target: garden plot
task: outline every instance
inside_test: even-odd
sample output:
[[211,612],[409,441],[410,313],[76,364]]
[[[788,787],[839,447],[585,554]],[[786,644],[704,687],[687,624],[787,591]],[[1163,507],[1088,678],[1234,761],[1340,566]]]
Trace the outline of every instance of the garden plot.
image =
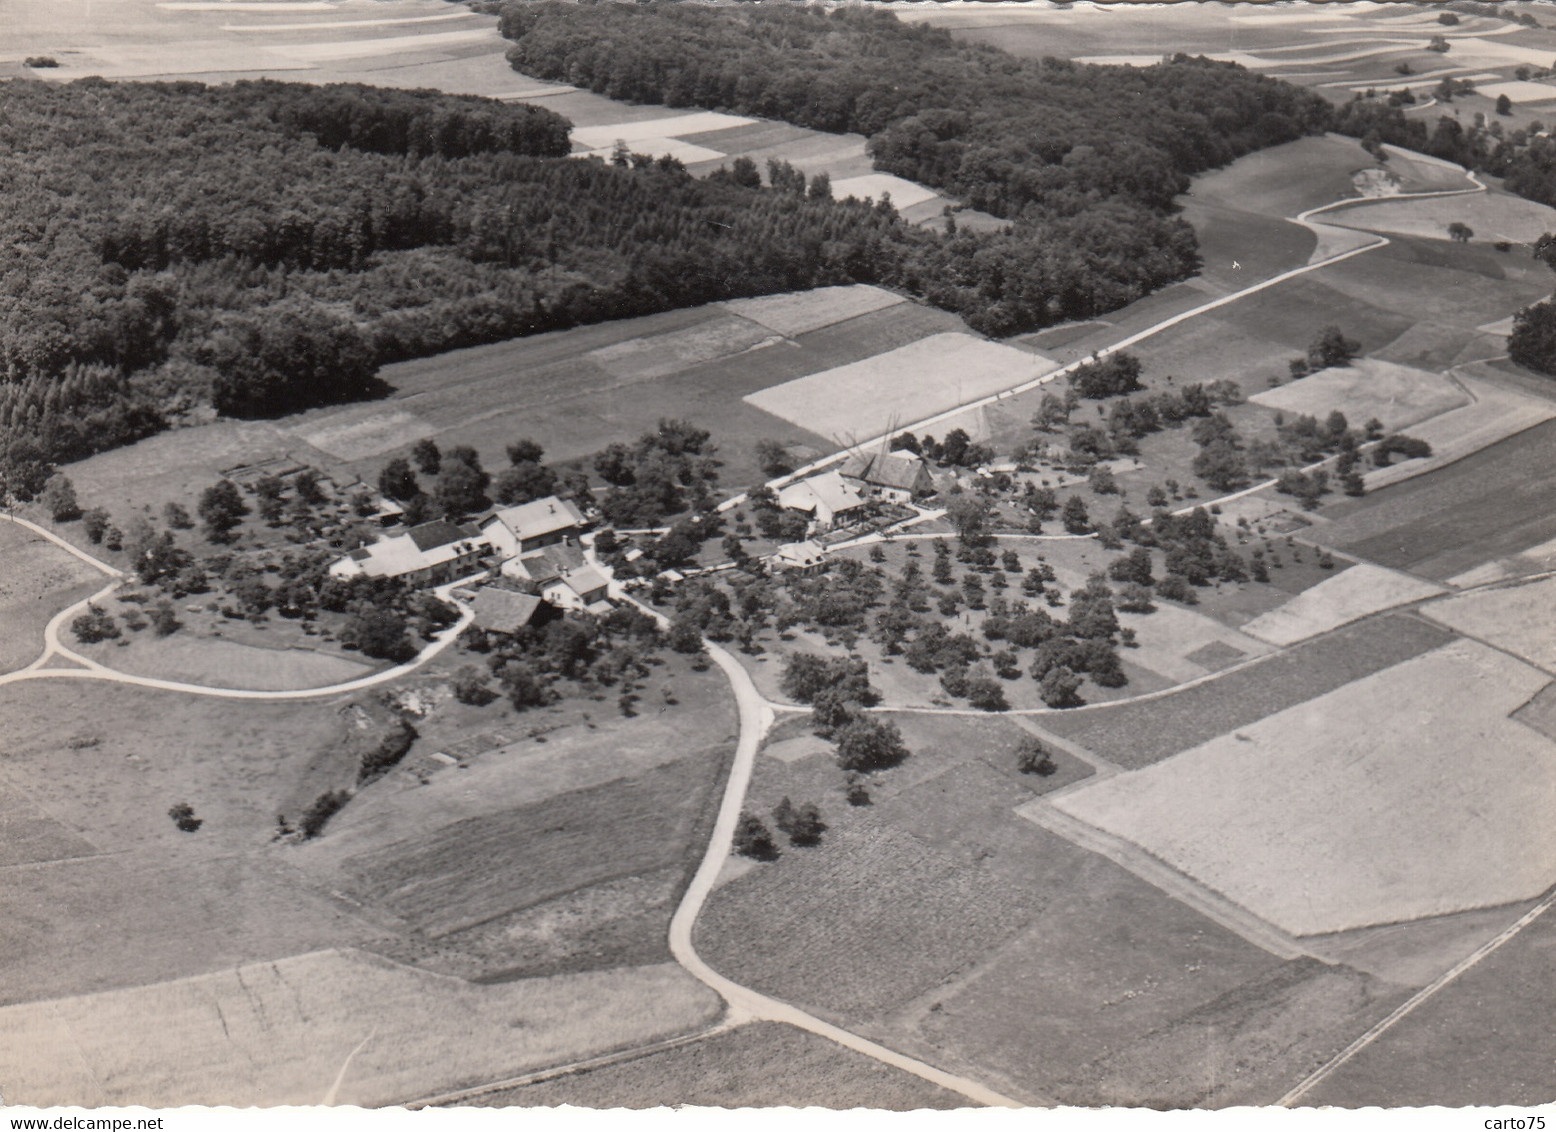
[[379,405],[351,407],[311,420],[290,430],[291,434],[343,461],[353,461],[377,456],[436,434],[438,428],[412,413],[402,410],[387,410]]
[[865,283],[848,286],[821,287],[814,290],[727,301],[719,305],[729,312],[756,323],[786,337],[793,337],[908,301],[905,297]]
[[1481,640],[1495,647],[1512,653],[1537,666],[1548,670],[1556,668],[1556,579],[1545,579],[1533,583],[1460,595],[1427,606],[1422,611],[1431,619],[1467,636]]
[[718,1011],[718,998],[671,964],[481,986],[407,967],[358,952],[336,950],[239,967],[173,982],[8,1007],[0,1011],[0,1062],[6,1066],[7,1101],[33,1106],[134,1106],[320,1104],[385,1105],[669,1036],[711,1021]]
[[1545,834],[1556,797],[1556,745],[1507,717],[1547,683],[1549,676],[1477,642],[1459,641],[1222,736],[1147,769],[1115,776],[1055,798],[1055,806],[1130,841],[1287,931],[1305,936],[1532,899],[1556,881],[1556,842]]
[[1281,607],[1254,619],[1243,626],[1244,633],[1279,646],[1288,645],[1329,631],[1368,615],[1445,592],[1443,587],[1406,574],[1365,563],[1359,564],[1297,595]]
[[745,402],[819,435],[835,438],[869,438],[1034,379],[1057,368],[1057,364],[1042,355],[978,339],[963,333],[950,332],[935,335],[865,360],[823,371],[748,395]]
[[1360,359],[1347,366],[1329,368],[1250,397],[1251,402],[1289,414],[1307,414],[1322,420],[1330,411],[1339,410],[1357,425],[1373,417],[1381,421],[1387,431],[1396,431],[1469,403],[1470,398],[1449,379],[1442,375],[1374,359]]
[[1270,651],[1268,644],[1223,625],[1207,617],[1166,601],[1160,601],[1154,612],[1147,614],[1119,613],[1120,623],[1137,631],[1138,648],[1127,650],[1127,658],[1175,682],[1183,682],[1203,676],[1212,671]]
[[1508,241],[1531,244],[1544,232],[1556,229],[1556,209],[1506,193],[1490,192],[1446,197],[1376,200],[1334,209],[1323,214],[1325,222],[1370,231],[1445,240],[1449,239],[1448,227],[1456,222],[1468,225],[1474,233],[1473,240],[1480,242]]
[[630,381],[642,381],[676,374],[702,363],[745,352],[774,338],[768,329],[743,318],[719,315],[693,326],[618,343],[591,351],[584,356],[614,377]]

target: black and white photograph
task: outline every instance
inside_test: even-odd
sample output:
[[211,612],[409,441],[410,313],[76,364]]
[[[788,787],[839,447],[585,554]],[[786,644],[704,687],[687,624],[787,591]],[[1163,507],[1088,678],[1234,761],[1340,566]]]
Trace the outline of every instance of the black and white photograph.
[[0,1105],[11,1129],[62,1128],[49,1110],[155,1110],[112,1130],[179,1129],[178,1110],[307,1106],[309,1128],[478,1119],[472,1110],[871,1109],[903,1122],[940,1110],[1131,1110],[1148,1127],[1173,1112],[1481,1109],[1441,1128],[1556,1130],[1556,169],[1556,2],[785,0],[0,0]]

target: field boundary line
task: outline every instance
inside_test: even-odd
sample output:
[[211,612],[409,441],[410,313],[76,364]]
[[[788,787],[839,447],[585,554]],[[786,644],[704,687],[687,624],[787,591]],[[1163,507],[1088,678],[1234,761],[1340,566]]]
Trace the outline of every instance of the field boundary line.
[[1427,986],[1418,991],[1383,1019],[1371,1027],[1333,1058],[1311,1074],[1276,1102],[1276,1107],[1290,1108],[1296,1105],[1305,1095],[1356,1056],[1414,1010],[1509,941],[1556,904],[1556,890],[1552,890],[1547,896],[1496,936],[1482,945]]
[[590,1058],[537,1070],[500,1080],[411,1100],[400,1106],[412,1110],[449,1105],[509,1089],[521,1087],[624,1063],[709,1039],[738,1028],[735,1024],[722,1020],[708,1028],[658,1041],[602,1054]]
[[1087,850],[1105,857],[1134,875],[1254,945],[1284,960],[1294,960],[1308,954],[1292,936],[1129,841],[1085,822],[1055,807],[1043,796],[1015,808],[1019,816]]

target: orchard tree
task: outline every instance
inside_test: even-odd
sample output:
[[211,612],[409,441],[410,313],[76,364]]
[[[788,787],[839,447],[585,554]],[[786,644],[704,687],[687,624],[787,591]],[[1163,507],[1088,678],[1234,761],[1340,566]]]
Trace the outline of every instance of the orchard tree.
[[776,859],[779,853],[770,830],[758,816],[749,812],[743,812],[737,824],[733,837],[733,847],[738,854],[758,860],[767,861]]
[[437,444],[430,438],[425,438],[416,442],[411,451],[411,457],[422,474],[435,477],[441,469],[441,453]]
[[236,485],[227,479],[222,479],[204,490],[199,499],[197,510],[205,526],[206,537],[212,542],[220,543],[231,541],[232,532],[239,524],[243,516],[249,514],[249,509]]
[[865,715],[843,726],[837,733],[837,761],[845,771],[866,772],[889,768],[898,764],[908,757],[909,753],[896,726]]
[[85,512],[82,517],[83,527],[91,543],[95,545],[102,543],[105,535],[111,524],[111,517],[105,509],[95,508]]
[[403,457],[396,457],[388,462],[382,470],[378,480],[379,492],[387,498],[402,502],[410,500],[422,492],[408,460]]
[[1062,521],[1066,531],[1072,534],[1083,534],[1091,532],[1091,524],[1084,499],[1078,495],[1072,495],[1064,506],[1062,514]]
[[1016,752],[1017,769],[1022,773],[1049,776],[1057,771],[1057,765],[1046,745],[1039,739],[1034,736],[1028,736],[1021,741]]
[[1039,686],[1040,694],[1045,704],[1051,708],[1063,709],[1082,705],[1084,701],[1078,694],[1083,680],[1069,668],[1063,665],[1055,665],[1041,679]]

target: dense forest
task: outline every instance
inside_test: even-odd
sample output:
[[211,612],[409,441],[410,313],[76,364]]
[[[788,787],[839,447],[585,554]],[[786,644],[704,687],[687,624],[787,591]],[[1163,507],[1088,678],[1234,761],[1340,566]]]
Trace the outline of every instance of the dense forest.
[[1319,96],[1231,65],[1180,56],[1149,68],[1086,66],[1060,60],[1024,61],[990,48],[960,44],[942,30],[902,23],[889,13],[870,10],[553,3],[524,2],[505,6],[500,29],[515,42],[508,59],[524,73],[581,85],[613,98],[749,113],[816,129],[866,133],[877,168],[944,190],[970,206],[1013,221],[1013,230],[995,239],[963,233],[939,250],[928,292],[932,302],[963,314],[979,329],[999,336],[1113,309],[1193,271],[1198,264],[1193,233],[1169,212],[1192,175],[1252,151],[1327,128],[1332,110]]
[[231,85],[112,83],[91,79],[68,85],[0,83],[0,193],[8,220],[0,234],[0,476],[23,498],[35,490],[50,461],[75,458],[145,436],[179,413],[207,404],[232,415],[270,415],[373,394],[379,364],[449,348],[741,295],[859,280],[916,288],[916,257],[934,250],[936,235],[905,226],[889,209],[832,201],[821,194],[752,188],[726,176],[696,181],[674,162],[638,159],[627,166],[557,158],[569,149],[566,120],[541,109],[432,94],[258,82]]

